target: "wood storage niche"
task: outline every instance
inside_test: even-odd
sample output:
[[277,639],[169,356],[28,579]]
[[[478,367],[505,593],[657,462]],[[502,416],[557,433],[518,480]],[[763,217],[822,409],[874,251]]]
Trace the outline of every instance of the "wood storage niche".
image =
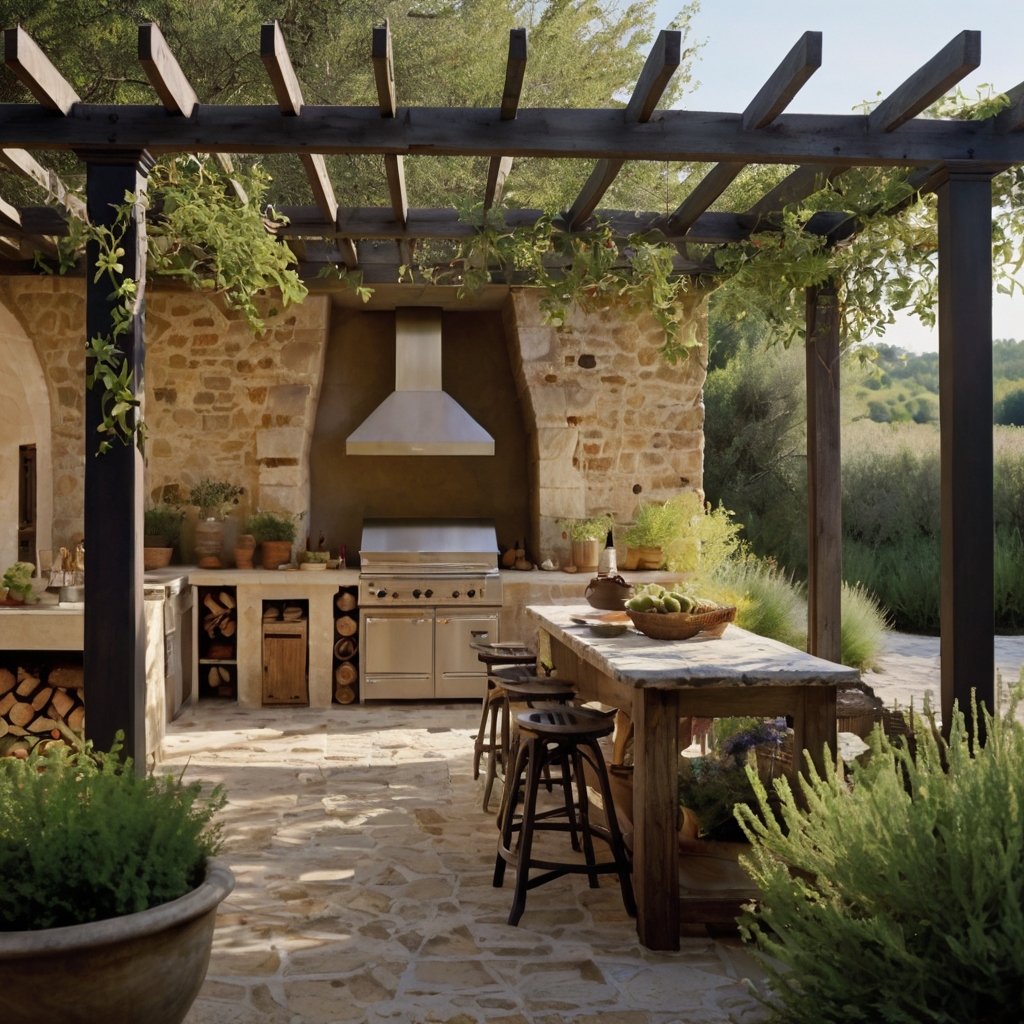
[[199,697],[237,700],[237,623],[236,588],[229,586],[199,586],[198,591],[198,603],[200,618],[198,653]]
[[307,600],[263,601],[262,630],[263,679],[262,684],[262,703],[266,706],[308,706],[308,627],[309,609]]
[[78,749],[84,741],[85,712],[83,671],[80,661],[74,662],[75,655],[62,652],[59,656],[41,657],[38,652],[3,652],[3,659],[0,663],[0,756],[8,755],[22,757],[37,747],[44,751],[51,744],[64,744]]
[[334,603],[335,613],[333,702],[337,704],[350,704],[357,701],[359,688],[359,629],[358,588],[354,586],[340,587]]

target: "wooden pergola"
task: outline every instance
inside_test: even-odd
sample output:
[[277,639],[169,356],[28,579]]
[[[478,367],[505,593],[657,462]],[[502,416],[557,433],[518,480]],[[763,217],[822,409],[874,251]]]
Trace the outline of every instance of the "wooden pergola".
[[[625,108],[595,109],[519,108],[528,55],[525,29],[511,31],[504,91],[494,108],[401,107],[396,96],[390,28],[374,29],[370,54],[379,98],[377,106],[307,106],[277,22],[263,26],[259,51],[275,91],[276,106],[202,105],[156,25],[139,26],[138,58],[160,99],[160,105],[86,104],[21,27],[5,31],[5,62],[30,91],[36,102],[0,105],[0,160],[50,193],[51,205],[18,208],[0,202],[0,257],[23,260],[67,231],[65,213],[109,225],[126,192],[143,191],[152,157],[174,153],[213,153],[230,174],[230,154],[289,153],[303,162],[317,205],[282,208],[290,221],[277,232],[302,255],[300,271],[312,277],[327,263],[364,270],[367,282],[396,281],[397,269],[422,239],[458,239],[478,230],[450,209],[409,208],[403,161],[420,156],[487,157],[490,165],[480,191],[485,208],[496,204],[517,157],[592,158],[595,168],[559,223],[566,232],[586,230],[598,216],[620,234],[655,230],[680,247],[679,274],[706,274],[715,266],[686,259],[683,243],[722,244],[777,226],[779,213],[854,166],[905,168],[914,190],[938,194],[942,538],[942,713],[948,724],[954,699],[969,708],[972,689],[993,708],[992,340],[991,178],[1024,158],[1024,84],[1011,91],[1011,105],[988,120],[945,120],[916,117],[980,64],[980,32],[963,31],[868,114],[788,115],[785,108],[821,63],[821,33],[805,32],[742,113],[656,109],[680,58],[680,32],[661,32]],[[89,595],[85,615],[85,668],[89,683],[89,731],[102,747],[123,727],[130,755],[144,752],[144,648],[142,598],[142,457],[135,448],[120,446],[95,459],[100,395],[87,390],[85,528],[89,549]],[[834,285],[807,289],[809,552],[809,642],[811,653],[839,661],[841,555],[839,376],[840,314]],[[670,215],[597,209],[626,160],[709,162],[714,166]],[[327,172],[323,154],[383,154],[391,205],[381,209],[340,207]],[[790,175],[746,211],[708,212],[745,165],[765,163],[797,165]],[[37,150],[72,150],[87,164],[87,209],[31,153]],[[95,245],[87,250],[87,337],[110,332],[109,283],[94,283]],[[142,389],[145,354],[141,310],[120,345],[137,389]],[[145,282],[145,226],[139,212],[125,244],[124,274]],[[822,212],[811,218],[806,230],[837,241],[858,230],[850,214]],[[542,211],[516,210],[505,214],[509,226],[535,223]],[[394,262],[367,255],[383,239]]]

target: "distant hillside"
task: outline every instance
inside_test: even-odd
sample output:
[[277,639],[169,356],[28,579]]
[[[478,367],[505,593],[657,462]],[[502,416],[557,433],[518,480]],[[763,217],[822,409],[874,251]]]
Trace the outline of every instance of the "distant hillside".
[[[939,365],[938,352],[913,353],[892,345],[876,345],[878,359],[864,368],[852,368],[846,371],[844,386],[844,418],[848,421],[868,418],[878,422],[914,421],[920,423],[936,422],[938,417]],[[1005,339],[993,342],[993,374],[996,421],[1024,427],[1024,341]]]

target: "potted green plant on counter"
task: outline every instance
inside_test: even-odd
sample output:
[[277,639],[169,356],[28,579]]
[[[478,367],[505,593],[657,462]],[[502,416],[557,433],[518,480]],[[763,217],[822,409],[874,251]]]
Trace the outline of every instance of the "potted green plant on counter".
[[199,568],[220,568],[224,532],[223,519],[244,492],[242,488],[226,482],[204,478],[189,491],[189,503],[198,509],[198,520],[196,526],[195,547]]
[[297,521],[303,517],[295,514],[258,511],[249,517],[245,525],[246,532],[254,537],[261,550],[261,561],[264,569],[277,569],[291,560],[292,548],[297,532]]
[[17,561],[6,570],[0,582],[0,601],[19,604],[31,603],[34,599],[31,579],[36,567],[28,562]]
[[571,543],[571,561],[577,571],[584,572],[596,572],[599,564],[601,550],[604,545],[608,533],[614,525],[613,517],[609,514],[594,517],[559,520],[564,535]]
[[[679,539],[693,513],[683,495],[660,504],[640,501],[633,522],[624,532],[622,538],[628,547],[623,569],[658,570],[665,564],[668,548]],[[699,515],[699,499],[693,494],[697,507]]]
[[211,820],[225,802],[219,788],[204,798],[199,784],[184,784],[180,778],[137,778],[132,762],[119,759],[117,746],[108,754],[95,753],[88,744],[77,752],[55,743],[42,754],[0,758],[0,946],[0,1019],[6,1024],[34,1024],[43,1019],[74,1024],[180,1024],[201,987],[208,967],[217,907],[235,885],[231,871],[211,859],[221,845],[219,829]]
[[144,568],[148,570],[162,568],[170,563],[174,549],[179,542],[185,510],[165,504],[144,511]]

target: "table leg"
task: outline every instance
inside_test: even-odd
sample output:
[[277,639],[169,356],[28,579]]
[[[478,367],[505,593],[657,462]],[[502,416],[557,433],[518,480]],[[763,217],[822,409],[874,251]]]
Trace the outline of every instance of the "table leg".
[[794,772],[804,771],[803,750],[809,751],[812,762],[820,775],[824,770],[823,748],[828,744],[833,762],[836,755],[837,734],[836,729],[836,685],[818,685],[801,686],[798,700],[801,706],[798,714],[794,716]]
[[679,950],[679,856],[677,826],[678,802],[678,694],[672,690],[637,689],[633,699],[634,738],[634,884],[637,906],[637,930],[642,945],[655,950]]

